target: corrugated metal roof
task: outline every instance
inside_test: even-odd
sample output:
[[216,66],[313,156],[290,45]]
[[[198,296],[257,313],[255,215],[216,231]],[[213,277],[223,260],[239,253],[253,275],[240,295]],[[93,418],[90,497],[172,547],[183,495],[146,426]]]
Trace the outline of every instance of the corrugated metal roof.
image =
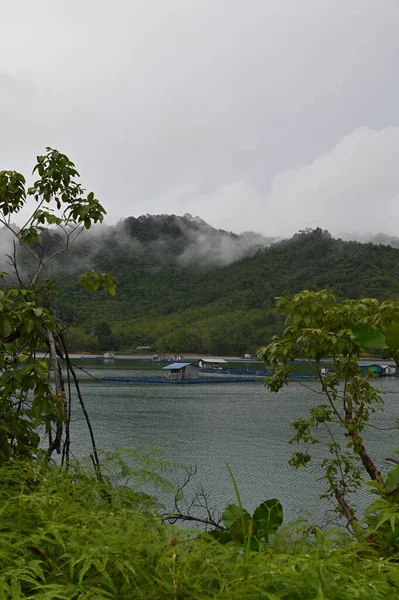
[[181,369],[190,365],[192,363],[185,363],[175,362],[171,364],[164,367],[163,366],[163,370],[180,369]]

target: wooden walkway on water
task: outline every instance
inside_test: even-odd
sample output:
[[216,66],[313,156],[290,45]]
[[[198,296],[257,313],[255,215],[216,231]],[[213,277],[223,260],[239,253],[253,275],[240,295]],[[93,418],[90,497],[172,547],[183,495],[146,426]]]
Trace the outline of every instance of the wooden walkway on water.
[[234,383],[252,383],[257,381],[257,377],[226,377],[222,375],[217,375],[214,377],[208,377],[193,379],[189,378],[177,379],[157,377],[142,376],[124,377],[108,377],[102,378],[102,382],[122,382],[141,383],[164,384],[211,384]]

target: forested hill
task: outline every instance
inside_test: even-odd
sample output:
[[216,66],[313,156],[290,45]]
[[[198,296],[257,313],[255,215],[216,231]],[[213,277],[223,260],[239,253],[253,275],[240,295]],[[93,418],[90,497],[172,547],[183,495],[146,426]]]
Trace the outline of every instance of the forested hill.
[[[127,219],[117,226],[87,236],[80,241],[79,251],[93,256],[92,266],[114,274],[120,282],[116,298],[86,293],[76,284],[76,277],[63,279],[56,270],[46,275],[62,280],[58,300],[61,317],[74,324],[71,336],[72,347],[83,350],[132,349],[140,345],[149,345],[158,352],[206,352],[226,354],[253,352],[282,327],[282,322],[274,308],[276,296],[293,294],[303,289],[330,289],[340,298],[375,297],[379,299],[399,298],[399,250],[390,246],[333,239],[329,233],[320,229],[301,232],[289,239],[266,246],[272,241],[253,234],[240,236],[213,229],[201,220],[189,217],[159,216]],[[80,258],[71,260],[70,255],[63,259],[62,274],[81,271]],[[46,232],[41,242],[44,250],[50,253],[55,243],[54,235]],[[231,262],[236,255],[245,257]]]
[[69,316],[79,327],[75,328],[73,344],[84,349],[100,343],[99,348],[134,348],[138,345],[150,345],[156,351],[184,352],[241,353],[255,350],[281,328],[281,322],[274,309],[276,295],[295,294],[298,290],[327,288],[335,292],[339,298],[372,296],[380,299],[399,298],[399,250],[389,246],[349,242],[333,239],[328,232],[318,229],[297,234],[289,240],[279,242],[223,267],[209,269],[209,262],[202,265],[200,260],[186,267],[178,261],[155,260],[155,255],[135,256],[133,248],[124,253],[120,244],[98,246],[96,253],[103,269],[115,274],[120,283],[116,298],[108,298],[100,294],[90,296],[76,287],[69,288],[67,303]]

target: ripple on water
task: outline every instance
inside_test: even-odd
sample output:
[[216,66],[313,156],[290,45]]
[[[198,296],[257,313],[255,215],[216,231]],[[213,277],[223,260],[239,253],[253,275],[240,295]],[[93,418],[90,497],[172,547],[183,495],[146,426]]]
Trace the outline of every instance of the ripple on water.
[[[303,512],[318,520],[330,505],[318,499],[324,485],[320,480],[321,473],[316,461],[306,468],[297,471],[288,465],[288,458],[295,449],[288,441],[292,434],[290,424],[293,419],[306,414],[309,407],[320,402],[320,397],[295,382],[277,394],[270,393],[261,383],[241,384],[174,386],[142,384],[112,384],[83,377],[82,390],[91,417],[98,447],[111,450],[118,446],[137,448],[143,444],[162,445],[165,457],[199,468],[196,478],[211,494],[212,500],[220,508],[235,500],[233,488],[225,463],[231,466],[238,484],[244,504],[250,509],[266,498],[277,497],[282,501],[287,521],[296,518]],[[384,461],[397,447],[397,432],[372,429],[367,434],[368,443],[381,469],[386,471],[390,466]],[[380,428],[393,426],[398,414],[399,385],[397,379],[378,382],[386,394],[384,411],[373,416],[373,423]],[[73,422],[72,441],[74,454],[78,456],[88,455],[90,445],[84,422],[75,404],[72,415]],[[95,376],[126,375],[126,371],[113,369],[110,373],[101,366],[92,371]],[[324,451],[320,444],[314,450],[320,459]]]

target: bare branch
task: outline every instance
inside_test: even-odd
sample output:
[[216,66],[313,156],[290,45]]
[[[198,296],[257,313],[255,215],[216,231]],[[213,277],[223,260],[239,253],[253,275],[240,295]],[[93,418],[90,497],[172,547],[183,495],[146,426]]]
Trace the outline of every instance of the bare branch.
[[31,215],[26,223],[21,227],[20,231],[23,231],[33,219],[34,217],[36,212],[40,209],[44,202],[44,199],[42,198],[39,203],[37,207],[33,213]]
[[62,332],[60,334],[60,339],[63,349],[67,366],[72,376],[77,393],[80,405],[82,409],[86,422],[88,428],[91,441],[92,445],[92,452],[90,456],[92,460],[97,478],[101,481],[103,480],[98,453],[93,430],[91,423],[90,418],[86,409],[85,405],[80,389],[79,383],[74,369],[70,360],[66,344],[65,338]]
[[[188,505],[182,506],[182,501],[184,497],[183,491],[188,485],[191,480],[197,473],[197,467],[185,468],[185,476],[182,482],[177,484],[177,490],[174,499],[174,512],[162,514],[162,522],[166,522],[173,524],[179,521],[194,522],[223,531],[227,530],[221,523],[221,518],[216,508],[210,508],[209,501],[210,494],[204,490],[202,485],[198,486]],[[195,513],[199,510],[200,514]]]

